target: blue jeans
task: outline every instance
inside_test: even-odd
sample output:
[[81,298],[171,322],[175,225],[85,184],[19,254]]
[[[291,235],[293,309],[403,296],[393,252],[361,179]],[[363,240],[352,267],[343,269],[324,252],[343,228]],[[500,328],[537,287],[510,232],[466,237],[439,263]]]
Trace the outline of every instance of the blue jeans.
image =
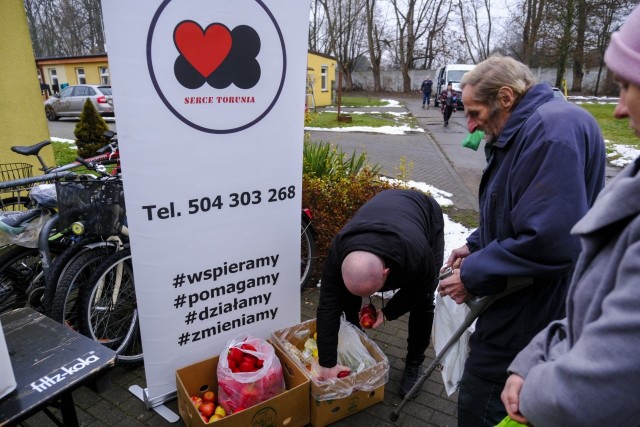
[[430,105],[430,101],[431,93],[424,93],[423,91],[423,95],[422,104],[425,105],[425,101],[427,105]]
[[506,410],[500,398],[500,396],[505,384],[491,381],[483,379],[472,374],[465,370],[462,377],[459,387],[458,404],[458,427],[493,427],[499,423],[507,414]]

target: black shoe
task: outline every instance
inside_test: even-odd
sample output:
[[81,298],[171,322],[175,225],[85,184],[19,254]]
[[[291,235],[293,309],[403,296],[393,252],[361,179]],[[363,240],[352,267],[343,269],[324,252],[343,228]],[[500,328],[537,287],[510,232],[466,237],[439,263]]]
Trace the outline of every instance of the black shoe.
[[405,361],[405,366],[399,388],[398,389],[398,393],[401,398],[404,398],[411,390],[421,376],[423,375],[424,371],[421,363],[417,363],[409,361]]
[[445,121],[444,124],[444,126],[448,126],[448,121]]

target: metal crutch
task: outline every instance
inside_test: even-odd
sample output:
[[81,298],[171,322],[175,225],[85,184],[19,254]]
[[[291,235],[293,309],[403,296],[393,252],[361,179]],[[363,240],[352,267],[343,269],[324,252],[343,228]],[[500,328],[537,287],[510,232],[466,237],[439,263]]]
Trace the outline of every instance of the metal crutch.
[[[534,280],[530,277],[509,277],[506,290],[498,294],[484,297],[475,297],[466,302],[470,310],[465,317],[463,322],[438,354],[402,401],[389,416],[391,422],[396,422],[404,406],[418,394],[424,383],[450,349],[458,340],[469,326],[473,323],[476,318],[494,302],[506,296],[522,289],[532,284]],[[453,274],[453,270],[449,267],[437,278],[441,280]]]

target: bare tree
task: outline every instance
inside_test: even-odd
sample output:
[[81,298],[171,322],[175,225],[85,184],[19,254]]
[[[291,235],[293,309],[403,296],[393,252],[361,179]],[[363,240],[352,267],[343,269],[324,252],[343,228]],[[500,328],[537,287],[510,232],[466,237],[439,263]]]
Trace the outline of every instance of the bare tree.
[[478,63],[489,57],[491,50],[492,20],[491,11],[491,0],[475,0],[472,2],[458,0],[458,8],[466,47],[473,63]]
[[576,30],[573,53],[573,78],[571,91],[576,92],[580,92],[582,89],[582,85],[584,74],[584,55],[586,31],[587,22],[586,22],[588,7],[587,0],[575,0],[576,4]]
[[101,53],[105,51],[105,42],[101,6],[99,0],[24,0],[29,27],[35,57],[52,56],[75,56],[96,53]]
[[534,50],[538,39],[538,34],[545,12],[546,0],[526,0],[522,3],[524,18],[523,32],[522,49],[522,62],[528,65],[531,65],[531,61],[534,54]]
[[396,18],[396,24],[397,36],[395,42],[397,62],[403,77],[403,92],[411,92],[411,80],[409,74],[409,70],[414,69],[416,60],[421,58],[416,55],[417,42],[425,35],[427,28],[431,27],[431,22],[434,18],[432,11],[439,0],[391,0],[391,4]]
[[352,73],[358,64],[362,60],[367,49],[366,42],[366,31],[365,0],[318,0],[324,11],[326,22],[326,31],[328,43],[326,53],[335,56],[338,60],[338,65],[345,78],[346,85],[348,90],[353,89]]
[[369,57],[372,69],[374,88],[374,92],[378,92],[382,90],[381,80],[380,77],[383,49],[381,41],[384,33],[384,23],[376,19],[377,13],[377,5],[376,0],[365,0],[366,10],[367,38]]
[[[602,72],[605,67],[604,58],[604,54],[606,49],[609,44],[611,33],[619,28],[623,20],[631,11],[635,4],[635,0],[604,0],[597,3],[593,10],[592,15],[596,21],[589,26],[596,31],[596,50],[599,55],[598,68],[598,72],[594,91],[594,95],[598,95],[600,88]],[[608,73],[605,83],[605,91],[615,93],[615,85],[613,81],[611,73]]]
[[437,0],[428,11],[430,15],[425,25],[427,30],[424,39],[424,69],[432,69],[434,61],[438,55],[443,51],[446,45],[443,35],[448,22],[449,15],[452,8],[452,1],[448,0]]

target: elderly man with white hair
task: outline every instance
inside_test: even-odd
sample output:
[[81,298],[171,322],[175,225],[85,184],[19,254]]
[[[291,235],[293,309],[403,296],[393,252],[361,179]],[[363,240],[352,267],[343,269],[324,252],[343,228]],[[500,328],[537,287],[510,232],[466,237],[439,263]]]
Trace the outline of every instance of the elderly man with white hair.
[[402,398],[409,392],[422,373],[422,365],[429,342],[433,317],[433,304],[438,272],[443,262],[444,238],[444,223],[441,209],[434,199],[419,191],[393,189],[380,192],[359,209],[350,221],[333,239],[323,270],[319,305],[317,311],[317,338],[319,354],[319,378],[333,378],[345,368],[337,364],[337,343],[341,315],[345,312],[347,320],[355,325],[359,324],[358,312],[362,304],[362,299],[375,293],[393,290],[398,290],[382,309],[377,310],[377,320],[372,327],[377,328],[385,320],[394,320],[408,312],[409,316],[406,363],[398,393]]

